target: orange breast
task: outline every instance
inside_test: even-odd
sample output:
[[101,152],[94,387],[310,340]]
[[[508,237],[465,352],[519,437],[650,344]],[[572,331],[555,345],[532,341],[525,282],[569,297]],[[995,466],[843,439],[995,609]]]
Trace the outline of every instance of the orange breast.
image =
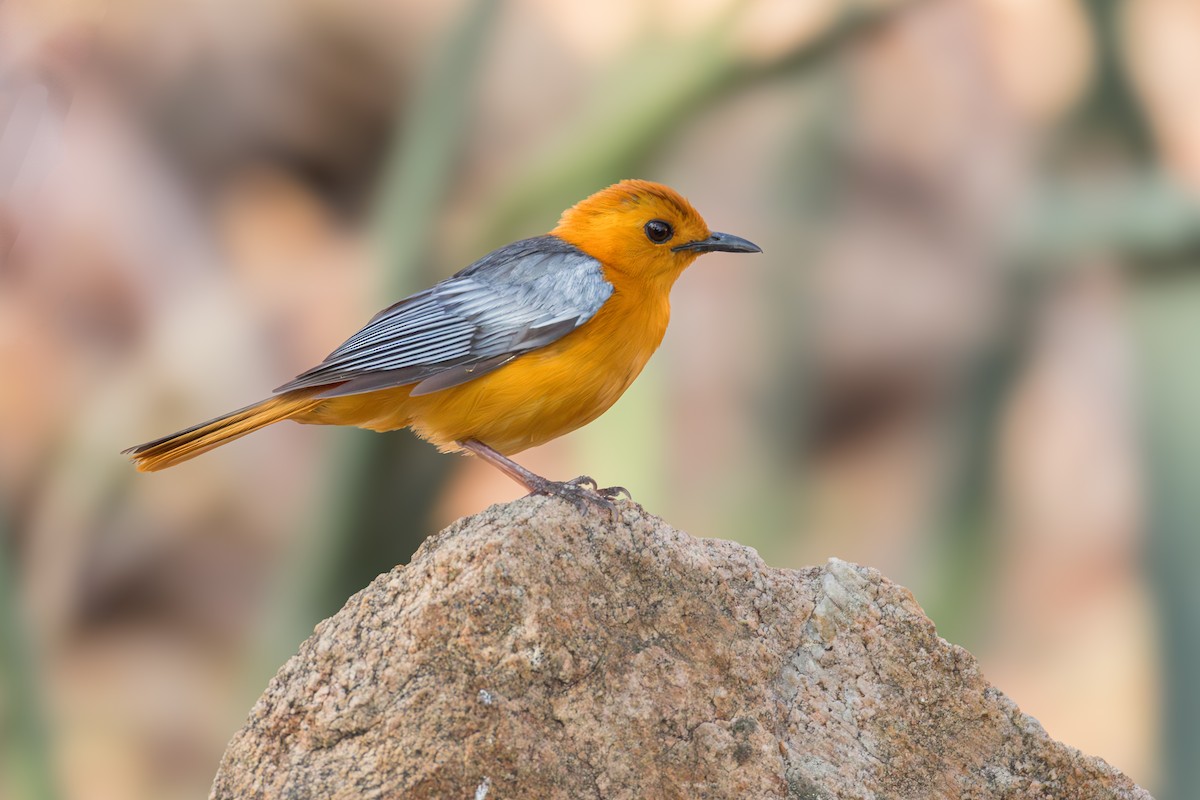
[[469,382],[428,395],[409,397],[409,386],[332,399],[302,421],[329,424],[348,424],[381,431],[408,427],[443,450],[454,450],[456,441],[475,439],[507,455],[541,444],[587,424],[608,409],[632,383],[661,342],[670,316],[667,294],[633,291],[614,281],[615,292],[591,320],[558,341],[522,356],[500,369]]

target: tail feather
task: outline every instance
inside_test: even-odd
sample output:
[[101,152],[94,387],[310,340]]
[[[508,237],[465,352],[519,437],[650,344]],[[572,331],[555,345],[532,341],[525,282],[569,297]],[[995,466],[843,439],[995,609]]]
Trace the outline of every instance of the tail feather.
[[187,460],[268,425],[306,413],[321,405],[323,401],[312,397],[312,391],[279,395],[155,440],[128,449],[122,452],[128,454],[138,470],[145,472],[161,470]]

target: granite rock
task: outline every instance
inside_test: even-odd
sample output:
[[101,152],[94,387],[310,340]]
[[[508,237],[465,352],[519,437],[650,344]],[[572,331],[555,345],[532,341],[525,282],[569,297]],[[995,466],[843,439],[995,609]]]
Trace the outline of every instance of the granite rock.
[[617,521],[547,498],[526,498],[462,520],[427,540],[409,565],[381,576],[322,624],[272,681],[226,750],[211,798],[609,798],[791,798],[998,798],[1147,799],[1151,796],[1104,762],[1053,740],[983,677],[971,654],[941,639],[910,593],[871,570],[833,559],[822,567],[786,571],[766,566],[752,549],[728,541],[695,539],[626,502]]

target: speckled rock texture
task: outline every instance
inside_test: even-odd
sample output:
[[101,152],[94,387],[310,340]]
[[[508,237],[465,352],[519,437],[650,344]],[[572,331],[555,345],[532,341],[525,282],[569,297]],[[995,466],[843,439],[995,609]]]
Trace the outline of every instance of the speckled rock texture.
[[823,567],[793,571],[769,568],[753,550],[728,541],[695,539],[626,502],[616,523],[601,513],[582,514],[559,499],[526,498],[460,521],[426,541],[410,565],[381,576],[322,624],[275,677],[226,752],[212,791],[212,798],[475,798],[732,798],[812,800],[851,798],[1150,798],[1108,764],[1056,742],[982,676],[972,655],[940,638],[909,592],[870,570],[833,559]]

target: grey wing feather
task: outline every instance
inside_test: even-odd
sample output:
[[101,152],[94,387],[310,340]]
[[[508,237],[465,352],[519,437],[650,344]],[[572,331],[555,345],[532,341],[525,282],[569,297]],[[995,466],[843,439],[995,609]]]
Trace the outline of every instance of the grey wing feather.
[[546,235],[516,242],[494,251],[448,279],[382,311],[318,365],[278,388],[276,392],[335,384],[318,397],[342,396],[415,383],[413,395],[427,394],[472,380],[505,364],[521,354],[549,344],[588,321],[611,295],[614,287],[606,281],[599,261],[557,237]]

